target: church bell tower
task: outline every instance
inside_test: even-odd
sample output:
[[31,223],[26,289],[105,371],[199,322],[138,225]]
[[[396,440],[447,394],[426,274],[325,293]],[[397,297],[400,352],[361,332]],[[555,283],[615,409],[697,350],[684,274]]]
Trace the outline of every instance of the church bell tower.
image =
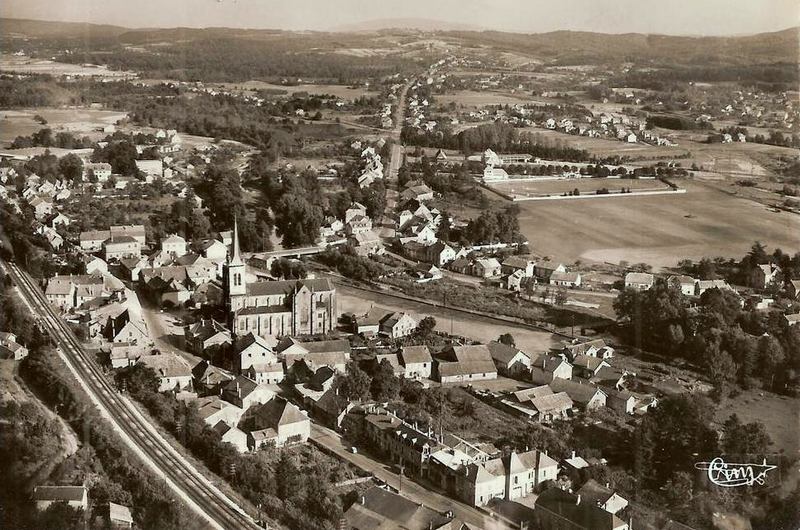
[[[229,315],[229,326],[233,325],[233,317],[236,311],[244,307],[246,296],[245,265],[241,258],[239,246],[238,223],[235,219],[232,239],[231,250],[228,254],[226,262],[223,266],[223,285],[226,305]],[[234,331],[232,327],[230,331]]]

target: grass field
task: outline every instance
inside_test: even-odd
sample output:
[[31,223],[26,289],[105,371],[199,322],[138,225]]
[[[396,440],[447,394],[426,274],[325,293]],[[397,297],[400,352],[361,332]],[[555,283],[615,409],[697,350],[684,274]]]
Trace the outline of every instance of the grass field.
[[249,81],[240,83],[222,83],[219,85],[229,90],[257,91],[255,90],[280,90],[285,91],[288,96],[296,92],[305,92],[309,94],[329,94],[343,99],[350,100],[363,96],[372,97],[379,95],[377,91],[371,91],[364,88],[352,88],[346,85],[298,84],[300,85],[282,85],[274,84],[258,81]]
[[101,66],[84,66],[76,64],[62,63],[49,60],[38,59],[22,56],[15,56],[4,54],[0,54],[0,71],[27,74],[46,74],[56,76],[70,75],[71,76],[91,76],[109,78],[127,78],[136,77],[136,73],[123,71],[113,71]]
[[624,188],[629,188],[633,191],[660,191],[670,189],[659,180],[587,178],[579,179],[551,180],[534,181],[530,180],[506,181],[492,184],[491,187],[503,193],[514,196],[537,196],[558,195],[578,189],[582,194],[593,194],[598,190],[605,188],[613,192],[618,191]]
[[800,422],[800,400],[767,392],[745,391],[734,398],[727,400],[718,408],[716,421],[723,422],[735,412],[744,423],[760,421],[764,424],[773,442],[772,450],[776,452],[784,451],[788,456],[800,457],[800,439],[797,435],[797,427]]
[[447,105],[454,101],[456,105],[462,105],[465,107],[479,108],[488,105],[507,105],[520,104],[544,105],[544,102],[536,99],[522,91],[518,93],[464,90],[446,94],[436,95],[436,103],[442,105]]
[[612,139],[573,135],[557,131],[535,127],[529,127],[520,130],[527,132],[540,134],[542,137],[561,142],[567,146],[588,151],[591,155],[602,156],[628,156],[636,158],[682,156],[687,153],[687,149],[678,141],[678,146],[671,147],[663,146],[656,146],[640,143],[629,143]]
[[[107,133],[95,132],[97,128],[114,123],[120,119],[126,117],[126,112],[86,109],[36,108],[38,109],[8,110],[0,110],[0,144],[7,145],[20,135],[29,135],[45,127],[49,127],[55,131],[70,131],[80,136],[86,135],[93,139],[98,140]],[[46,125],[42,125],[33,119],[38,114],[48,121]]]
[[657,268],[674,265],[683,258],[699,259],[705,256],[741,257],[757,239],[772,248],[777,246],[793,253],[800,245],[800,217],[787,213],[776,213],[755,202],[731,196],[719,190],[695,181],[680,181],[681,185],[687,188],[687,194],[646,196],[612,200],[521,202],[520,224],[522,233],[528,238],[536,254],[550,256],[553,260],[572,262],[578,259],[615,263],[625,260],[631,263],[646,262]]

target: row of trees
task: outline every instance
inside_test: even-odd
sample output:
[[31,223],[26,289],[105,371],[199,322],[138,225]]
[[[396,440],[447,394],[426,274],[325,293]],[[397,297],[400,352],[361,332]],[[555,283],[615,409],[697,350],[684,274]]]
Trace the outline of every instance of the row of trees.
[[66,131],[59,132],[54,135],[52,129],[48,128],[44,128],[28,136],[19,136],[15,138],[11,145],[12,149],[35,147],[53,147],[67,149],[75,149],[90,148],[95,145],[88,137],[76,138],[73,133]]

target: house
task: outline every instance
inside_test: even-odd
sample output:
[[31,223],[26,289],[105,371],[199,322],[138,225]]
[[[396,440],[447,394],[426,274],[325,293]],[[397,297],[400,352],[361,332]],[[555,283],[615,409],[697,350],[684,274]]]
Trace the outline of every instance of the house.
[[600,370],[605,367],[610,367],[610,364],[602,358],[592,356],[584,354],[576,354],[572,360],[573,370],[573,374],[581,378],[589,379],[597,375]]
[[290,338],[279,343],[277,350],[284,362],[287,372],[295,362],[302,360],[314,371],[323,366],[329,366],[339,373],[345,373],[346,365],[350,360],[351,348],[349,341],[345,339],[303,342]]
[[259,384],[269,384],[273,385],[278,384],[285,378],[285,373],[283,364],[276,362],[271,363],[254,363],[245,370],[242,373]]
[[613,357],[615,349],[607,344],[603,338],[598,339],[577,341],[564,345],[560,353],[566,355],[568,359],[573,359],[578,355],[586,355],[603,359],[609,359]]
[[731,292],[735,292],[732,286],[729,285],[726,280],[720,279],[716,279],[712,280],[698,280],[695,285],[695,290],[694,295],[699,296],[705,292],[710,289],[715,289],[726,290]]
[[16,361],[24,359],[28,354],[28,349],[17,342],[17,338],[14,333],[0,332],[0,359],[12,359]]
[[273,346],[265,339],[251,332],[236,340],[235,347],[236,354],[239,358],[239,370],[243,372],[255,364],[269,364],[278,362],[277,357],[273,351]]
[[597,530],[629,530],[629,525],[618,517],[595,505],[582,501],[582,497],[557,488],[552,488],[544,491],[536,499],[534,512],[536,526],[542,530],[586,529]]
[[449,514],[442,514],[424,505],[413,502],[398,494],[377,486],[373,486],[361,494],[351,506],[344,512],[342,524],[340,528],[352,530],[380,530],[392,528],[442,530],[460,530],[461,527],[453,525],[453,517]]
[[372,219],[364,215],[357,215],[350,218],[345,225],[345,233],[349,236],[353,236],[371,231],[373,227]]
[[488,344],[488,348],[498,370],[499,374],[510,377],[518,377],[529,374],[530,369],[530,358],[527,354],[513,346],[507,345],[497,341],[493,341]]
[[790,280],[789,284],[787,288],[787,293],[790,297],[800,301],[800,280]]
[[217,395],[198,398],[189,402],[196,407],[198,414],[208,426],[213,427],[222,421],[231,426],[237,426],[241,420],[244,410],[222,399]]
[[507,276],[505,280],[506,282],[506,288],[511,291],[517,292],[521,291],[524,282],[526,278],[522,270],[517,270]]
[[349,223],[353,218],[360,217],[368,218],[367,211],[366,207],[358,202],[353,202],[349,208],[345,212],[345,216],[344,223]]
[[248,451],[248,436],[246,433],[234,426],[229,425],[223,421],[220,421],[211,428],[220,436],[221,441],[231,444],[239,453],[244,453]]
[[442,279],[444,275],[441,269],[434,265],[422,263],[417,263],[409,274],[416,275],[416,283],[425,283]]
[[790,314],[784,315],[784,317],[786,321],[788,326],[793,326],[800,322],[800,313],[796,313],[794,314]]
[[192,370],[188,363],[174,353],[163,353],[154,355],[143,355],[139,357],[138,362],[153,369],[159,381],[158,392],[192,390]]
[[394,312],[383,317],[380,321],[380,332],[393,339],[405,337],[413,333],[417,327],[418,322],[405,312]]
[[697,280],[689,276],[683,275],[673,275],[668,278],[668,285],[680,289],[681,293],[686,296],[691,296],[695,295],[695,292]]
[[209,239],[200,244],[199,250],[204,257],[214,262],[221,262],[225,260],[228,253],[227,246],[221,241],[214,239]]
[[184,333],[186,346],[189,351],[197,355],[210,355],[213,350],[226,348],[232,346],[233,340],[230,332],[225,326],[213,319],[201,319],[201,320],[184,328]]
[[607,393],[607,406],[612,409],[622,414],[634,414],[637,401],[636,396],[631,392],[624,390],[619,390],[615,388],[608,388],[604,391]]
[[356,233],[349,237],[347,241],[354,249],[357,255],[364,257],[374,255],[379,255],[383,254],[385,250],[381,239],[373,230],[367,230],[369,231]]
[[172,234],[161,240],[161,249],[163,253],[177,257],[184,256],[187,252],[187,243],[184,238],[176,234]]
[[428,201],[434,198],[434,191],[425,184],[418,185],[409,187],[403,191],[400,195],[401,200],[405,202],[413,200],[420,202]]
[[133,518],[129,507],[111,502],[109,502],[108,505],[107,520],[109,527],[113,530],[119,530],[133,527]]
[[568,419],[569,413],[573,408],[573,403],[569,396],[563,392],[556,393],[547,385],[517,391],[512,394],[513,399],[506,399],[501,401],[516,412],[522,413],[541,423],[550,423],[555,420],[561,420]]
[[534,276],[534,262],[522,256],[510,256],[504,260],[501,265],[501,270],[502,274],[512,274],[517,271],[521,271],[524,277],[529,278]]
[[232,380],[235,376],[231,373],[221,368],[211,364],[206,360],[202,360],[193,367],[192,372],[195,389],[200,396],[214,395],[219,396],[222,385]]
[[83,265],[84,273],[88,275],[99,273],[108,273],[108,266],[106,262],[100,258],[90,254],[82,254],[80,258]]
[[495,258],[480,258],[475,260],[472,270],[473,270],[473,275],[484,278],[489,278],[501,275],[501,263]]
[[764,289],[770,286],[778,279],[781,272],[780,268],[773,264],[761,264],[753,268],[750,274],[750,286],[756,289]]
[[69,226],[72,220],[61,212],[56,212],[48,217],[45,224],[54,229],[57,228],[58,225]]
[[431,377],[433,361],[429,348],[424,346],[404,346],[399,353],[399,359],[404,368],[404,374],[406,379],[418,379]]
[[639,291],[648,290],[654,285],[654,275],[648,273],[630,272],[625,275],[624,281],[624,285],[626,289],[630,288]]
[[354,318],[354,333],[368,337],[377,335],[379,333],[382,319],[386,316],[386,313],[382,310],[375,308],[371,308],[368,312],[361,316]]
[[531,381],[538,384],[549,384],[556,379],[572,379],[573,366],[561,356],[555,355],[542,354],[537,359],[531,359]]
[[437,241],[437,242],[424,248],[425,249],[426,261],[433,264],[437,267],[441,267],[454,260],[456,256],[456,251],[449,245],[441,241]]
[[104,241],[102,245],[105,259],[107,262],[111,260],[117,260],[128,257],[137,257],[141,255],[141,244],[136,238],[126,235],[121,235],[117,236],[112,236]]
[[551,275],[556,272],[567,272],[566,268],[563,264],[559,264],[553,267],[548,266],[543,264],[534,264],[534,275],[538,280],[543,281],[549,282]]
[[581,286],[581,276],[579,272],[553,271],[549,277],[549,283],[553,285],[571,288]]
[[384,361],[388,362],[392,369],[394,375],[398,378],[404,376],[405,369],[400,363],[399,359],[398,354],[394,353],[387,353],[383,354],[376,354],[376,355],[373,361],[377,369]]
[[254,413],[253,417],[256,430],[249,432],[248,445],[252,450],[256,450],[266,445],[273,445],[280,447],[288,444],[305,443],[310,435],[310,422],[306,414],[293,404],[280,397],[275,398],[260,406]]
[[275,393],[269,386],[263,383],[260,384],[244,375],[240,375],[230,381],[222,385],[221,392],[222,399],[246,411],[253,405],[266,403],[274,397]]
[[555,393],[560,392],[565,392],[575,404],[585,410],[592,410],[605,407],[607,400],[607,394],[597,386],[589,383],[582,383],[564,379],[556,378],[548,385]]
[[487,345],[476,345],[458,346],[450,345],[438,354],[434,362],[434,376],[440,383],[460,383],[497,378],[497,369]]
[[616,514],[628,506],[629,501],[609,488],[608,485],[604,486],[593,479],[589,479],[577,492],[580,497],[582,502],[585,502],[591,505],[595,505],[612,514]]
[[40,511],[47,510],[53,503],[65,503],[71,507],[85,511],[88,509],[88,488],[82,485],[80,486],[35,486],[33,493],[33,499],[36,504],[36,508]]
[[98,182],[103,183],[107,181],[111,176],[112,172],[112,168],[110,164],[102,162],[98,163],[85,163],[83,167],[83,172],[84,180],[91,182],[92,175],[96,178]]

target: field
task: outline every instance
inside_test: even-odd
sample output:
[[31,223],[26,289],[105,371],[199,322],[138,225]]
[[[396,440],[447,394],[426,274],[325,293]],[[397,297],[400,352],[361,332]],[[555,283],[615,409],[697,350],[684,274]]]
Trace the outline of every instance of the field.
[[776,452],[785,451],[786,455],[792,457],[800,457],[800,440],[797,435],[797,426],[800,421],[800,400],[767,392],[749,391],[743,391],[740,395],[725,401],[717,412],[717,421],[724,422],[730,414],[736,413],[742,421],[746,423],[758,421],[764,423],[773,442],[772,449]]
[[629,143],[612,139],[573,135],[551,130],[534,127],[528,127],[521,130],[526,132],[540,134],[542,137],[561,142],[567,146],[588,151],[590,155],[603,156],[629,156],[635,158],[682,156],[687,153],[687,149],[678,141],[678,145],[673,147],[657,146],[640,143]]
[[545,103],[535,99],[524,92],[513,94],[509,92],[502,93],[486,91],[475,91],[465,90],[446,94],[436,95],[436,103],[440,105],[447,105],[453,102],[457,105],[474,108],[478,108],[489,105],[506,105],[523,104],[544,105]]
[[583,194],[593,194],[598,190],[605,188],[612,192],[616,192],[624,188],[629,188],[633,191],[665,191],[670,189],[660,181],[652,179],[617,179],[595,178],[582,178],[580,179],[548,180],[535,181],[531,180],[507,181],[495,183],[490,186],[505,194],[512,196],[539,196],[558,195],[578,189]]
[[[107,134],[95,132],[97,128],[107,125],[113,124],[120,119],[125,117],[126,113],[112,111],[89,109],[71,109],[39,108],[37,109],[9,110],[0,110],[0,144],[6,146],[20,135],[29,135],[45,127],[49,127],[55,131],[70,131],[79,136],[86,135],[93,139],[98,140]],[[45,126],[34,120],[35,115],[40,115],[48,122]]]
[[347,100],[353,100],[362,96],[371,97],[379,96],[379,92],[375,91],[371,91],[363,87],[355,88],[345,85],[300,84],[298,85],[284,85],[274,84],[258,81],[249,81],[240,83],[223,83],[218,85],[229,90],[239,90],[252,92],[258,90],[276,90],[284,91],[288,95],[298,92],[305,92],[312,95],[322,95],[326,94],[331,95]]
[[484,342],[495,340],[502,334],[508,332],[514,336],[517,347],[530,352],[546,351],[560,343],[559,338],[547,332],[537,331],[476,316],[471,316],[461,312],[386,296],[381,294],[357,290],[337,283],[337,297],[340,312],[352,312],[357,315],[365,313],[375,306],[388,311],[405,311],[417,320],[432,315],[437,321],[437,330],[450,332],[452,327],[453,334]]
[[0,71],[27,74],[47,74],[55,76],[70,75],[68,76],[115,78],[129,78],[136,77],[136,73],[123,71],[113,71],[101,66],[86,66],[74,64],[56,62],[50,60],[34,59],[24,56],[14,56],[6,54],[0,54]]
[[633,263],[646,262],[657,268],[675,265],[681,259],[688,258],[697,260],[705,256],[741,257],[757,239],[772,248],[777,246],[793,253],[800,245],[800,217],[787,213],[777,213],[758,203],[733,196],[697,181],[679,181],[680,186],[688,188],[686,194],[647,196],[635,196],[623,199],[528,202],[519,202],[521,230],[537,254],[568,263],[580,259],[617,264],[623,260]]

